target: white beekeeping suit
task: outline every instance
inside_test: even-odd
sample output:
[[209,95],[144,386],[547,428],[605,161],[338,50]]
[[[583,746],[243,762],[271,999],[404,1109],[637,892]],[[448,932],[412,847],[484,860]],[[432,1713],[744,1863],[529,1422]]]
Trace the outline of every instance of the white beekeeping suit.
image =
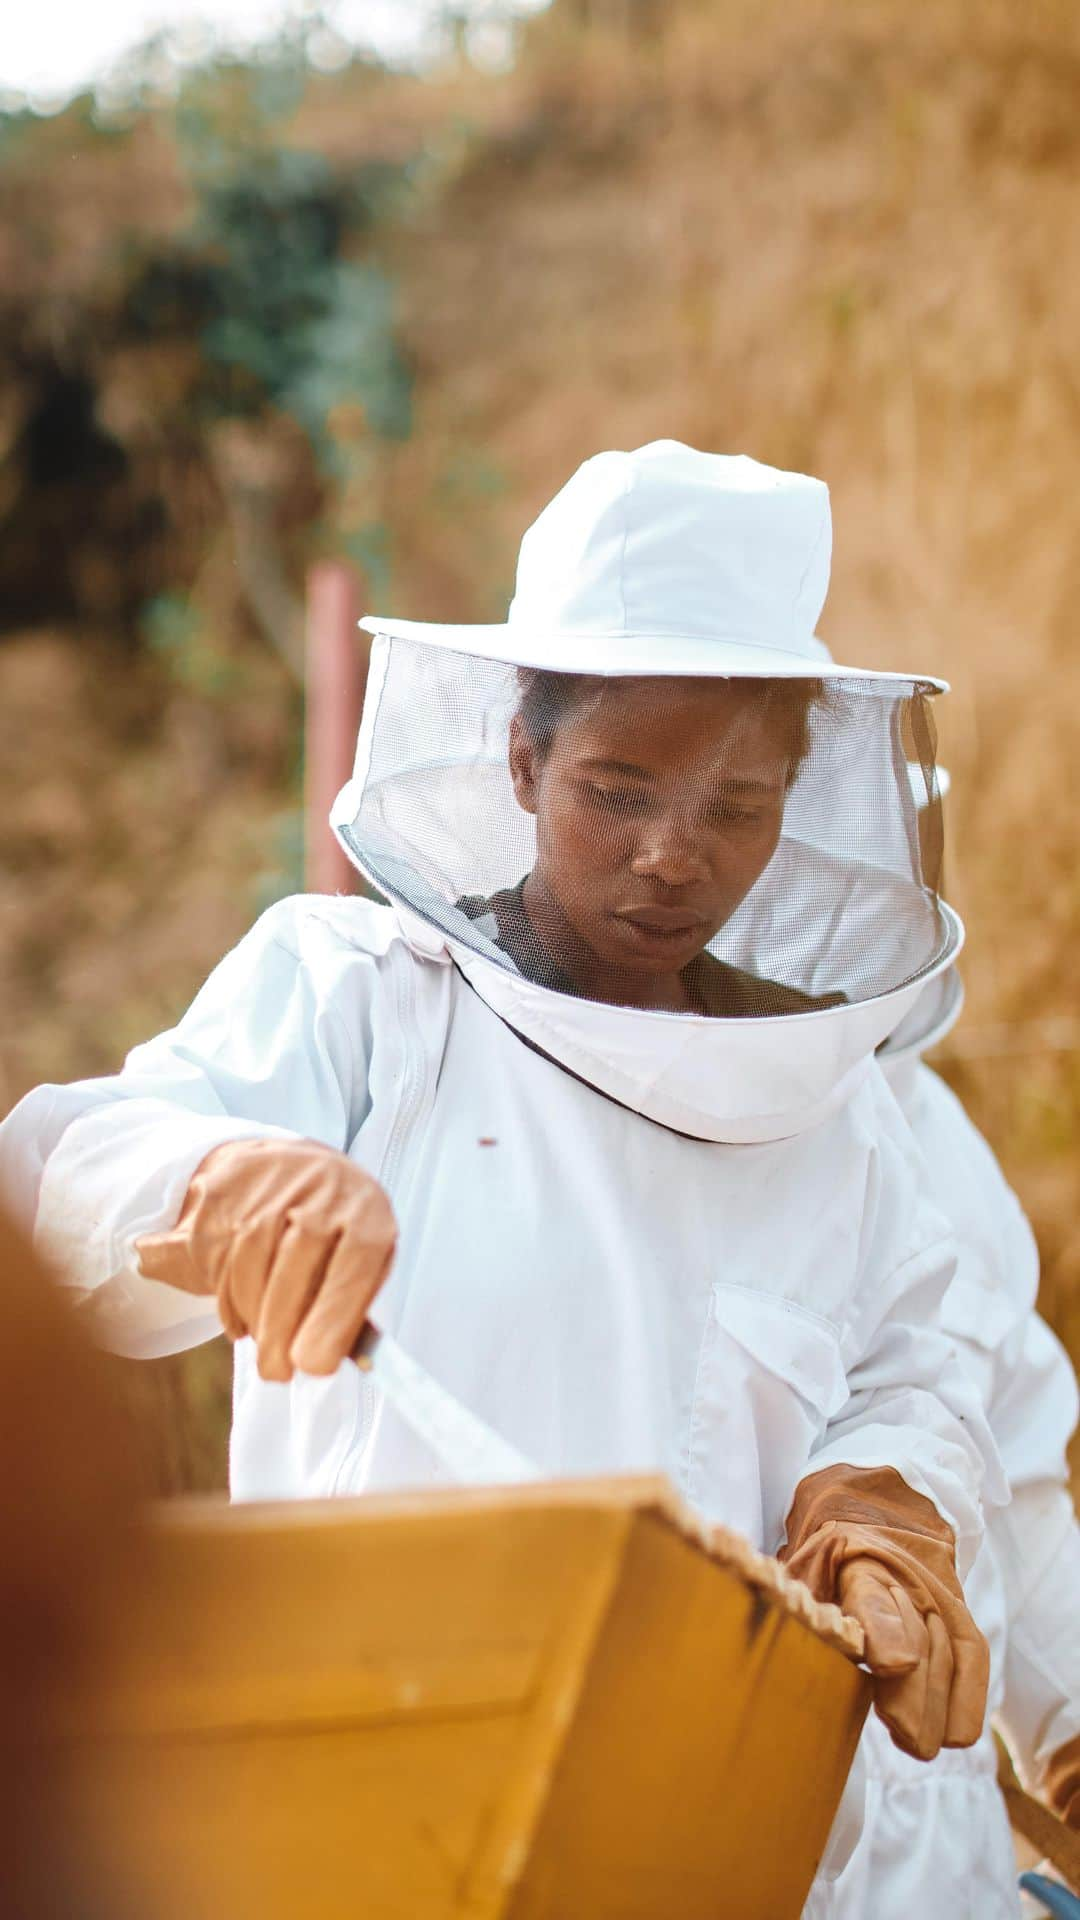
[[355,771],[333,814],[341,841],[386,901],[293,899],[271,910],[216,970],[176,1029],[134,1050],[118,1077],[30,1094],[2,1128],[0,1164],[10,1197],[115,1347],[154,1354],[209,1336],[223,1319],[238,1342],[231,1475],[237,1497],[315,1495],[438,1482],[443,1470],[352,1366],[335,1366],[351,1335],[313,1373],[296,1370],[325,1288],[271,1364],[267,1323],[283,1285],[280,1262],[248,1311],[243,1290],[271,1242],[250,1173],[290,1153],[390,1196],[400,1241],[374,1313],[426,1368],[550,1475],[662,1468],[698,1511],[775,1552],[786,1539],[795,1569],[884,1629],[860,1581],[886,1577],[914,1598],[887,1631],[902,1636],[918,1616],[920,1708],[901,1736],[914,1746],[968,1738],[981,1649],[950,1586],[953,1548],[966,1571],[1001,1479],[977,1401],[936,1318],[956,1265],[950,1229],[929,1201],[917,1148],[873,1056],[959,949],[960,926],[922,870],[904,743],[916,741],[932,785],[931,681],[823,663],[812,634],[829,579],[828,492],[820,482],[667,442],[587,461],[525,536],[509,621],[482,629],[368,620],[375,639]]

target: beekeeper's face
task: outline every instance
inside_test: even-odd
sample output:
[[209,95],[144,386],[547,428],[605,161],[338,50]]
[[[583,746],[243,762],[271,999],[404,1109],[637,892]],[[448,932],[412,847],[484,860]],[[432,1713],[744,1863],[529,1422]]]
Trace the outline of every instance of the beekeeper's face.
[[804,713],[770,707],[749,683],[706,679],[615,678],[583,680],[545,733],[530,724],[527,703],[512,725],[510,763],[518,803],[537,817],[537,863],[531,878],[592,957],[612,973],[612,997],[622,997],[627,978],[679,972],[707,946],[766,868],[777,846]]

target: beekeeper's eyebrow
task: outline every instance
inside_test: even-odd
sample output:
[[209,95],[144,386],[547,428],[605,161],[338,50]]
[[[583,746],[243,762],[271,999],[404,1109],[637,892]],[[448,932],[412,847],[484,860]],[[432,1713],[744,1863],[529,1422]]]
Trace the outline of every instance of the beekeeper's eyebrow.
[[[786,765],[778,763],[776,769],[758,776],[729,773],[721,769],[718,774],[717,786],[725,791],[752,792],[767,794],[775,792],[777,785],[783,783]],[[635,763],[603,757],[589,757],[578,763],[583,770],[613,773],[643,781],[652,781],[657,777],[656,770],[643,767]]]
[[585,770],[611,772],[645,781],[655,778],[654,772],[634,763],[602,757],[584,759],[580,764]]
[[778,787],[784,785],[784,768],[778,767],[775,774],[771,777],[732,776],[724,775],[717,782],[718,790],[725,793],[732,792],[739,794],[770,796],[775,794]]

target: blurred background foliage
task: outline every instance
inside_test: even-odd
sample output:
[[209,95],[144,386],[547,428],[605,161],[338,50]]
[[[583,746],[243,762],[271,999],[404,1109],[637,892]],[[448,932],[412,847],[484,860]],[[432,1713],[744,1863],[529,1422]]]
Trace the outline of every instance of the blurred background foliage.
[[[1043,1310],[1080,1356],[1080,899],[1072,779],[1080,743],[1080,494],[1080,15],[1062,0],[912,7],[888,0],[557,0],[522,20],[492,2],[482,17],[446,6],[437,54],[415,71],[348,54],[314,61],[315,15],[251,55],[170,64],[160,42],[133,58],[122,95],[82,96],[48,117],[14,105],[0,115],[0,991],[0,1106],[36,1082],[111,1069],[135,1040],[168,1023],[265,902],[298,885],[303,574],[320,555],[347,557],[363,575],[366,604],[420,618],[501,618],[522,527],[586,454],[667,434],[823,474],[831,483],[838,538],[824,634],[846,658],[944,673],[955,689],[941,712],[943,755],[955,776],[949,823],[952,890],[969,924],[967,1016],[939,1062],[988,1134],[1033,1217],[1044,1257]],[[228,1358],[214,1351],[119,1372],[143,1406],[148,1479],[165,1488],[221,1483]]]

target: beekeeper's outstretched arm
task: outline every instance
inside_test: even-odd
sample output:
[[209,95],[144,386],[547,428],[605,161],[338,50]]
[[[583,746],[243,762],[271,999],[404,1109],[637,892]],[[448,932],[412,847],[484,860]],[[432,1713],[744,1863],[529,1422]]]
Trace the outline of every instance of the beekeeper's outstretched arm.
[[[92,1317],[98,1338],[118,1351],[143,1357],[178,1350],[221,1332],[255,1336],[261,1369],[271,1378],[287,1378],[297,1363],[314,1372],[332,1372],[355,1338],[392,1255],[395,1229],[389,1205],[374,1179],[343,1153],[367,1111],[372,1048],[370,1019],[381,940],[377,918],[362,902],[326,903],[324,916],[340,918],[333,938],[310,908],[288,900],[271,909],[216,969],[176,1028],[133,1050],[119,1076],[62,1087],[43,1086],[24,1098],[0,1128],[0,1185],[11,1208]],[[356,939],[343,943],[339,929],[343,908]]]

